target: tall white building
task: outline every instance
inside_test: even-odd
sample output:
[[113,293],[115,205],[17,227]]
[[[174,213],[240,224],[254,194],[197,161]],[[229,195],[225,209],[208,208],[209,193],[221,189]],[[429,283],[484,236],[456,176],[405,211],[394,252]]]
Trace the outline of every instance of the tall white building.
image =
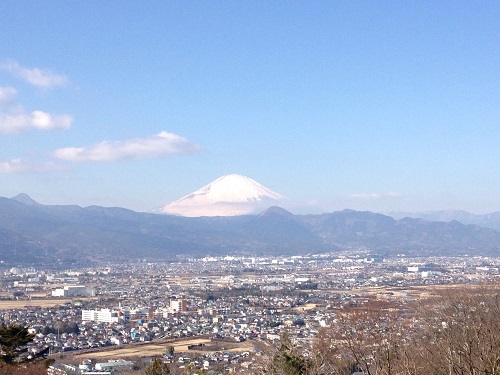
[[178,299],[176,300],[170,300],[170,302],[169,306],[171,311],[174,312],[183,312],[187,311],[187,305],[186,300],[182,299]]

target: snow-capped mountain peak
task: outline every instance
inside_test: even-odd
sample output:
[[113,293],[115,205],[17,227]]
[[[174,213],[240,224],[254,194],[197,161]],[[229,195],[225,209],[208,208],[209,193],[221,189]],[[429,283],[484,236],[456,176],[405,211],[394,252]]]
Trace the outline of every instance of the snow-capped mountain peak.
[[221,177],[208,184],[189,195],[178,200],[178,202],[188,199],[194,196],[205,196],[210,202],[241,202],[258,201],[264,198],[279,199],[283,199],[285,197],[271,190],[252,179],[248,177],[236,174],[229,174]]
[[229,174],[219,178],[188,195],[163,207],[160,212],[175,214],[185,216],[232,216],[253,213],[257,210],[276,204],[276,201],[287,199],[282,195],[277,193],[248,177],[237,174]]

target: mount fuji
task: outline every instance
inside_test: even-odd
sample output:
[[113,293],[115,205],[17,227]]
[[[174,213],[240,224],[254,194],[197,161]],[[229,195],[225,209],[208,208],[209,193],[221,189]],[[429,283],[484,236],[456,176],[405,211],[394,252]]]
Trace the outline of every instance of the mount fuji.
[[236,174],[229,174],[219,178],[188,195],[163,207],[159,211],[163,213],[171,214],[190,217],[209,216],[232,216],[253,214],[287,200],[285,196],[275,192],[248,177]]

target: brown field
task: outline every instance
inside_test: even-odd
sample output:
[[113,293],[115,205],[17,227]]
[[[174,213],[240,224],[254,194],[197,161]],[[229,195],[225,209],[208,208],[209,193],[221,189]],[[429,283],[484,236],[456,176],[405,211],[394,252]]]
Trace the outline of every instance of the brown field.
[[309,303],[307,304],[296,307],[295,307],[291,310],[300,311],[306,311],[315,309],[317,306],[317,304],[313,303]]
[[21,309],[21,308],[38,306],[43,307],[53,307],[58,305],[62,305],[73,300],[69,299],[41,299],[39,300],[20,300],[4,301],[0,301],[0,310],[9,309]]
[[52,307],[60,305],[64,305],[65,303],[72,302],[76,300],[84,300],[89,298],[79,298],[75,299],[69,298],[48,298],[46,299],[42,299],[20,300],[10,300],[0,301],[0,310],[13,309],[17,309],[28,308],[37,306],[46,308],[47,307]]
[[[202,353],[206,355],[207,351],[188,350],[188,346],[202,343],[207,345],[212,343],[210,339],[202,338],[192,338],[188,339],[175,341],[167,341],[154,343],[136,344],[118,347],[114,347],[96,351],[82,353],[68,354],[66,355],[80,360],[89,358],[102,359],[115,359],[137,357],[149,357],[162,355],[166,353],[167,347],[172,346],[174,347],[176,353],[181,353],[185,352],[194,353]],[[253,351],[253,344],[248,342],[236,343],[230,343],[220,342],[221,346],[227,347],[224,351],[233,352]]]

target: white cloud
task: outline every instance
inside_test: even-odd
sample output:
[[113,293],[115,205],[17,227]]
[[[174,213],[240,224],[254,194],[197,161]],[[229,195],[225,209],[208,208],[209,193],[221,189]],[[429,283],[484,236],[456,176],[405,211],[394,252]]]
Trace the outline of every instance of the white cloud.
[[400,193],[394,192],[390,192],[388,193],[384,193],[382,194],[378,193],[358,194],[352,194],[348,196],[348,198],[353,199],[375,200],[379,199],[390,198],[395,198],[400,197],[403,195]]
[[0,161],[0,173],[6,174],[27,173],[36,172],[40,173],[45,172],[61,170],[66,169],[61,165],[56,164],[48,162],[44,163],[36,163],[24,161],[20,159],[13,159],[6,161]]
[[65,114],[53,114],[39,110],[32,111],[31,113],[26,112],[22,107],[15,103],[15,98],[17,93],[15,89],[11,87],[0,87],[0,133],[15,133],[33,128],[42,130],[61,129],[67,129],[71,126],[73,119],[71,115]]
[[17,94],[17,90],[12,87],[0,87],[0,105],[3,105],[13,103]]
[[86,147],[68,147],[55,150],[52,154],[56,158],[69,161],[84,161],[107,162],[131,159],[164,156],[194,152],[200,150],[200,147],[192,143],[188,140],[178,135],[163,131],[156,135],[144,138],[130,140],[109,142],[105,141]]
[[11,73],[21,79],[36,87],[40,88],[49,89],[60,86],[64,86],[68,83],[68,79],[66,76],[49,71],[50,70],[35,68],[28,68],[21,66],[18,62],[14,61],[10,61],[0,65],[0,68]]
[[34,127],[40,129],[46,129],[59,128],[66,129],[71,126],[72,118],[70,115],[55,115],[41,111],[32,111],[31,118],[31,122]]
[[0,133],[15,133],[33,128],[44,130],[59,129],[68,129],[71,125],[73,120],[72,116],[65,114],[60,115],[47,113],[47,112],[37,110],[30,113],[26,113],[22,111],[17,111],[14,113],[7,113],[0,110]]

